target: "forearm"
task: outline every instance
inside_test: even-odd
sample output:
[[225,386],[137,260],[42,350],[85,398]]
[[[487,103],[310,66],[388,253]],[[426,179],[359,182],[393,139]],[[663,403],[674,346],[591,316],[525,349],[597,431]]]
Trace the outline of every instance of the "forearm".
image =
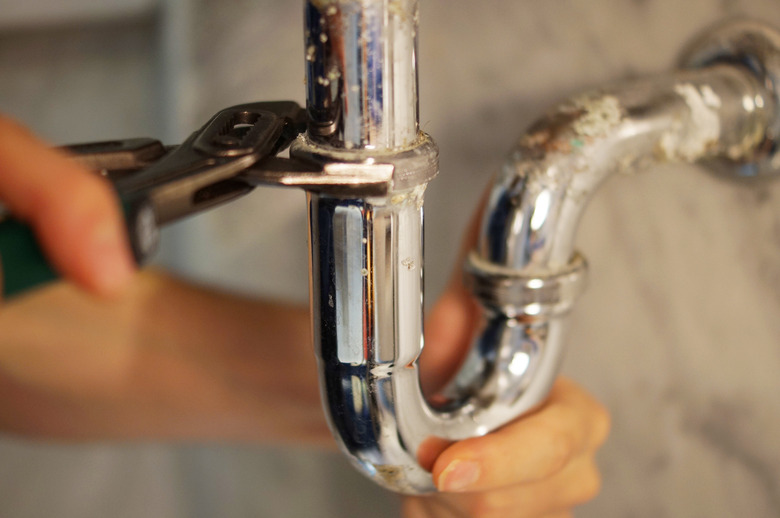
[[63,285],[6,306],[0,314],[0,424],[6,430],[32,435],[79,440],[112,439],[159,439],[330,442],[320,407],[316,373],[310,346],[309,318],[306,309],[253,300],[191,286],[161,273],[143,273],[123,297],[109,302],[96,300]]

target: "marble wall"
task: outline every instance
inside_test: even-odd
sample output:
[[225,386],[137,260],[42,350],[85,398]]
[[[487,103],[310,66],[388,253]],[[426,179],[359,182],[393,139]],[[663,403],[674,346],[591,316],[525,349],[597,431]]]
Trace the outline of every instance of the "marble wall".
[[[759,517],[780,516],[780,447],[775,439],[780,431],[780,323],[780,256],[778,183],[744,184],[721,180],[694,166],[672,166],[610,181],[595,198],[582,224],[578,245],[591,261],[591,287],[574,314],[566,371],[603,399],[614,415],[614,432],[601,457],[605,480],[603,495],[580,511],[579,516],[661,517],[666,516],[730,517],[739,513]],[[551,102],[599,84],[669,70],[685,42],[703,28],[726,17],[746,15],[780,24],[780,8],[772,1],[710,1],[492,2],[488,4],[464,1],[421,2],[421,110],[424,129],[436,137],[441,148],[441,175],[430,187],[426,204],[428,295],[439,293],[455,256],[458,238],[484,186],[517,136]],[[247,2],[233,2],[211,14],[212,2],[200,3],[202,28],[227,36],[221,48],[203,42],[199,51],[205,71],[220,70],[219,80],[204,87],[209,101],[251,99],[255,91],[269,98],[281,93],[275,76],[293,84],[300,79],[299,65],[275,54],[256,53],[256,67],[230,73],[241,61],[236,50],[274,39],[287,54],[298,41],[269,20],[283,20],[282,28],[294,23],[298,6],[265,5],[251,11]],[[234,263],[248,261],[279,271],[273,261],[246,252],[257,227],[238,225],[228,239]],[[236,207],[214,217],[213,226],[224,228],[245,218],[249,207]],[[303,216],[297,207],[288,228],[278,229],[279,236],[303,233]],[[293,279],[277,280],[289,297]],[[276,204],[301,203],[293,196]],[[294,276],[302,263],[286,269]],[[297,257],[303,256],[303,243],[298,243]],[[219,279],[228,274],[209,272]]]
[[[582,223],[577,245],[591,262],[591,286],[574,313],[565,372],[590,389],[612,410],[613,435],[600,456],[604,477],[603,495],[577,512],[579,517],[777,517],[780,507],[780,327],[780,182],[742,184],[717,178],[695,166],[670,166],[610,180],[597,194]],[[423,128],[437,139],[441,149],[441,175],[431,185],[426,203],[427,294],[432,301],[442,289],[456,256],[457,243],[484,186],[522,130],[552,102],[599,84],[669,70],[684,43],[703,28],[724,17],[746,15],[780,25],[780,4],[773,0],[687,0],[515,1],[421,0],[420,84]],[[227,447],[170,449],[156,446],[125,452],[61,452],[7,442],[0,445],[0,458],[16,461],[0,463],[0,513],[4,516],[48,516],[45,510],[58,509],[64,516],[99,516],[113,502],[121,502],[128,516],[395,516],[394,498],[370,487],[335,457],[298,451],[273,451]],[[190,2],[188,28],[178,34],[189,42],[177,65],[187,79],[176,134],[225,105],[252,100],[304,97],[300,3],[265,0],[199,0]],[[244,291],[295,300],[305,300],[306,236],[302,195],[266,189],[220,210],[178,226],[166,235],[166,261],[191,276]],[[70,86],[73,71],[63,66],[57,77],[57,96],[48,95],[45,110],[36,106],[37,94],[7,88],[16,66],[8,57],[1,62],[0,105],[52,137],[55,123],[47,114],[67,109],[69,96],[89,85]],[[85,480],[107,480],[85,495],[86,483],[58,498],[50,489],[46,508],[32,493],[62,484],[62,477],[79,456],[92,459],[78,474]],[[119,50],[91,70],[122,66],[122,70],[145,70],[146,37]],[[29,37],[18,33],[0,37],[0,57],[31,53]],[[151,99],[127,94],[126,103],[147,106]],[[136,128],[154,135],[154,120]],[[145,88],[157,92],[153,77]],[[142,480],[156,480],[155,491]],[[353,496],[372,491],[364,501]],[[174,88],[168,101],[177,102]]]
[[[594,199],[580,230],[579,247],[591,260],[591,286],[573,316],[566,372],[602,398],[614,415],[614,432],[601,457],[605,480],[603,495],[580,511],[579,516],[671,517],[676,516],[727,517],[740,513],[758,517],[780,516],[780,403],[780,319],[780,236],[780,183],[742,184],[721,180],[694,166],[672,166],[610,181]],[[602,83],[669,70],[685,42],[703,28],[726,17],[746,15],[780,24],[780,8],[775,1],[623,1],[475,2],[463,1],[422,1],[420,58],[422,123],[441,145],[441,176],[431,184],[426,204],[428,293],[433,299],[443,286],[456,254],[457,241],[486,182],[521,131],[551,102]],[[301,82],[300,64],[288,54],[300,50],[299,35],[286,32],[297,23],[298,6],[251,2],[200,2],[197,32],[223,36],[220,47],[199,39],[199,65],[217,80],[204,83],[204,115],[220,104],[254,98],[290,97],[285,85]],[[229,264],[290,272],[290,279],[277,279],[269,289],[285,296],[303,296],[305,286],[292,282],[303,262],[282,269],[270,252],[250,253],[251,242],[264,243],[267,231],[287,239],[284,250],[299,258],[304,255],[302,202],[293,194],[283,200],[268,192],[266,201],[252,200],[213,216],[213,228],[232,228],[223,251]],[[274,212],[291,205],[289,225],[271,230],[244,223],[253,203],[266,204]],[[253,67],[241,67],[243,50],[254,47]],[[231,283],[228,273],[203,267],[207,274]],[[267,41],[275,41],[279,52],[262,52]]]

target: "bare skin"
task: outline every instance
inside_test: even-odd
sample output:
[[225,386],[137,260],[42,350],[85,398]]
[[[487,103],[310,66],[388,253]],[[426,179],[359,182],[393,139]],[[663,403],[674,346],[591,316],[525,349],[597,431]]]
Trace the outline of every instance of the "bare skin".
[[[251,299],[188,284],[159,271],[133,274],[117,207],[109,187],[30,135],[16,124],[0,118],[0,197],[18,216],[32,223],[54,264],[73,284],[63,283],[15,300],[0,310],[0,426],[5,432],[60,441],[122,440],[246,441],[285,442],[333,446],[320,406],[307,308]],[[487,436],[439,446],[427,460],[440,493],[430,497],[405,499],[403,514],[409,518],[472,517],[570,517],[572,508],[594,497],[600,485],[594,455],[608,434],[609,418],[604,408],[575,383],[561,378],[543,407]],[[426,326],[426,351],[420,361],[428,393],[435,391],[455,369],[467,345],[478,314],[456,276],[429,316]]]
[[78,166],[59,151],[52,149],[16,123],[0,115],[0,199],[16,217],[25,221],[33,227],[52,263],[58,271],[90,292],[104,296],[116,295],[129,282],[133,269],[131,256],[121,222],[120,211],[108,183]]
[[187,284],[160,272],[139,273],[122,295],[106,302],[64,283],[7,304],[0,315],[0,425],[7,431],[59,440],[126,440],[149,439],[227,440],[332,444],[321,410],[314,360],[311,351],[307,309],[247,299]]
[[[607,410],[583,389],[571,380],[560,378],[555,384],[546,402],[534,412],[521,418],[486,436],[461,441],[444,448],[432,462],[431,471],[440,493],[422,498],[406,498],[404,504],[404,516],[410,518],[470,517],[481,518],[554,518],[571,516],[571,509],[594,498],[600,490],[600,476],[595,460],[597,451],[609,434],[610,420]],[[460,272],[454,272],[445,292],[436,303],[426,321],[426,347],[420,361],[425,392],[431,394],[443,385],[456,369],[469,347],[473,329],[477,325],[479,312],[472,299],[462,284]],[[480,221],[474,219],[463,243],[459,265],[476,240]]]

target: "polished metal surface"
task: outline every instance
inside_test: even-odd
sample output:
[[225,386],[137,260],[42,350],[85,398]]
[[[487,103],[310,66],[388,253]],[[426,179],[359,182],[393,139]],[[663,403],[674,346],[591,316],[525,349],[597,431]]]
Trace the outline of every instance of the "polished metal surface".
[[[682,55],[680,62],[683,68],[697,68],[708,67],[718,63],[736,64],[746,69],[766,87],[775,107],[774,117],[766,131],[765,142],[754,150],[754,154],[748,156],[736,163],[732,160],[726,160],[725,166],[732,171],[736,170],[737,175],[743,177],[774,175],[780,170],[780,86],[780,34],[777,30],[762,23],[751,20],[740,20],[723,23],[692,42]],[[750,104],[746,100],[746,110]]]
[[336,163],[361,165],[391,164],[394,170],[390,187],[383,195],[357,196],[346,190],[309,194],[311,297],[314,344],[320,368],[320,380],[326,413],[337,441],[356,467],[381,485],[400,492],[419,493],[434,490],[430,475],[417,461],[417,449],[431,427],[419,425],[429,411],[420,388],[417,361],[422,348],[423,305],[423,199],[427,183],[438,171],[438,150],[430,138],[419,131],[416,64],[417,6],[416,0],[386,1],[310,1],[305,2],[308,132],[291,147],[292,157],[326,165]]
[[[721,55],[706,66],[699,60],[692,60],[700,68],[596,90],[563,102],[530,128],[513,151],[494,184],[483,216],[478,244],[468,260],[466,275],[473,292],[483,306],[485,327],[477,339],[466,365],[477,365],[473,373],[460,372],[453,383],[455,395],[482,390],[482,380],[502,367],[491,365],[489,351],[501,358],[503,350],[518,351],[517,344],[534,343],[525,349],[529,359],[517,360],[525,369],[510,380],[513,390],[500,396],[509,401],[501,417],[508,419],[540,402],[557,372],[567,314],[580,290],[584,269],[582,257],[574,251],[574,238],[583,210],[599,186],[612,175],[631,173],[666,162],[726,161],[739,169],[770,165],[774,147],[774,128],[779,122],[776,82],[767,80],[767,72],[780,58],[778,33],[758,24],[742,24],[722,27],[700,41],[694,55],[709,55],[705,41],[718,48]],[[761,60],[753,60],[750,67],[723,52],[724,41],[750,41],[773,42],[773,48],[762,47]],[[507,363],[504,377],[513,374],[512,363]],[[500,424],[498,416],[490,425]]]
[[497,179],[484,216],[477,254],[484,262],[522,272],[554,272],[566,266],[572,258],[575,231],[583,210],[600,184],[613,174],[629,173],[668,161],[694,161],[723,158],[737,162],[752,160],[765,141],[769,125],[775,119],[775,100],[766,88],[751,74],[736,65],[716,65],[705,69],[684,71],[664,77],[636,81],[584,94],[561,104],[534,125],[521,139]]
[[422,346],[422,203],[423,187],[415,191],[396,194],[396,199],[363,200],[309,195],[312,262],[312,304],[316,353],[319,360],[322,392],[331,427],[345,452],[358,468],[380,484],[397,491],[416,492],[431,489],[430,475],[418,466],[416,459],[418,416],[407,415],[424,410],[419,386],[416,362]]
[[619,85],[581,95],[556,107],[525,134],[497,178],[483,216],[480,239],[466,266],[467,283],[485,310],[465,363],[433,403],[422,394],[417,361],[423,346],[423,202],[426,185],[436,171],[436,147],[418,131],[415,59],[417,6],[415,1],[313,0],[306,2],[309,134],[292,148],[293,156],[323,163],[394,164],[393,182],[386,194],[357,196],[347,191],[309,192],[309,204],[313,330],[324,404],[335,437],[355,466],[378,483],[395,491],[417,494],[436,490],[423,459],[435,457],[444,443],[488,433],[542,403],[556,377],[562,357],[567,314],[585,285],[586,262],[573,248],[576,227],[585,206],[599,185],[614,173],[626,173],[666,161],[695,161],[719,158],[744,163],[761,159],[778,118],[775,86],[740,63],[719,61],[699,69]]
[[482,304],[511,317],[524,314],[529,321],[543,317],[563,315],[569,311],[576,300],[586,287],[587,261],[576,252],[567,266],[554,272],[538,272],[534,275],[524,275],[519,271],[501,267],[482,260],[476,252],[472,252],[467,259],[464,269],[466,286]]
[[392,150],[414,146],[418,135],[418,119],[416,57],[418,7],[416,0],[306,0],[305,5],[305,44],[307,93],[307,106],[310,118],[309,137],[320,145],[348,149]]

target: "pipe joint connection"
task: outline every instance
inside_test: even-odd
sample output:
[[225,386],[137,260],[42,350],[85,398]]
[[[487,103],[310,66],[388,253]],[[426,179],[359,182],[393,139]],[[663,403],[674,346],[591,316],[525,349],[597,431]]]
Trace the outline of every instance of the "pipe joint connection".
[[518,318],[525,321],[535,321],[566,315],[586,288],[587,280],[587,262],[581,254],[575,253],[565,267],[554,271],[525,274],[512,269],[499,267],[480,258],[479,254],[472,252],[468,257],[464,270],[465,285],[484,306],[511,318]]
[[430,136],[421,132],[415,144],[405,149],[368,152],[364,150],[348,150],[324,146],[304,135],[300,136],[291,146],[291,155],[304,161],[322,164],[346,164],[355,173],[343,181],[335,181],[328,185],[330,195],[358,196],[362,195],[379,196],[413,189],[424,186],[438,174],[438,147]]

